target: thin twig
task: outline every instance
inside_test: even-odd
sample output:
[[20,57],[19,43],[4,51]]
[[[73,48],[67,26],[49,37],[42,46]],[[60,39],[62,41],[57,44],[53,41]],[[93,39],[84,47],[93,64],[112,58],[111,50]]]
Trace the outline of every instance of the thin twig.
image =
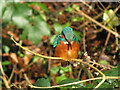
[[[86,21],[86,22],[79,26],[78,29],[79,29],[85,26],[85,25],[89,25],[87,24],[91,22],[90,21]],[[94,17],[92,18],[97,19],[102,15],[103,15],[103,12],[101,12],[101,13]],[[106,9],[109,9],[111,5],[110,3]],[[74,11],[72,11],[75,13],[78,13]]]
[[98,25],[103,28],[107,31],[111,33],[117,37],[119,37],[120,39],[120,35],[117,33],[111,30],[97,21],[92,18],[86,14],[82,11],[74,7],[73,8],[77,11],[79,12],[77,13],[85,17]]
[[27,78],[27,74],[24,73],[24,76],[26,80],[28,83],[28,84],[32,85],[28,77]]
[[0,76],[1,79],[3,80],[6,87],[6,88],[10,88],[10,87],[6,78],[4,77],[6,76]]
[[85,35],[85,30],[83,30],[83,44],[84,52],[86,52],[86,45],[85,42],[86,44]]
[[93,11],[97,14],[97,13],[93,7],[88,4],[83,0],[79,0],[88,7],[89,7],[89,9]]
[[109,32],[106,39],[105,44],[102,50],[102,54],[103,54],[107,46],[111,33]]
[[99,86],[103,84],[106,79],[106,76],[104,75],[102,80],[95,88],[95,89],[99,87]]
[[0,76],[1,80],[2,78],[5,84],[6,88],[10,88],[10,87],[7,80],[5,76],[7,74],[5,74],[1,63],[0,61],[0,66],[1,72],[3,76]]
[[81,74],[82,68],[79,69],[81,70],[79,70],[77,79],[79,79]]
[[14,67],[13,69],[9,79],[8,80],[9,84],[14,74]]
[[33,52],[30,50],[24,47],[18,43],[13,39],[13,36],[11,36],[11,40],[18,46],[27,51],[35,55],[39,56],[43,58],[50,59],[57,59],[61,60],[63,58],[57,57],[52,57],[43,55]]

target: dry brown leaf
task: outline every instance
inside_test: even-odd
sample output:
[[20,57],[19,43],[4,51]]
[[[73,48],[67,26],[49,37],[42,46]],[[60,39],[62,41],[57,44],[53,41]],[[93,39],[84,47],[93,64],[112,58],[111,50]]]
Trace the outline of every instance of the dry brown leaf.
[[10,53],[9,60],[12,64],[17,64],[18,63],[18,59],[16,54],[14,53]]

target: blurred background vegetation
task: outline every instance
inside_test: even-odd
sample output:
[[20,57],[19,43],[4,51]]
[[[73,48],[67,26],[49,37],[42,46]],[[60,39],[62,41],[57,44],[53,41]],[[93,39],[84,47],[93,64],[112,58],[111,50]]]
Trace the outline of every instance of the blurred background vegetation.
[[[42,58],[33,55],[23,50],[14,44],[10,38],[10,35],[13,35],[14,39],[22,45],[27,48],[34,52],[36,52],[48,56],[54,56],[54,52],[53,43],[54,38],[61,33],[62,29],[68,26],[72,27],[75,35],[76,35],[80,42],[81,47],[80,48],[79,58],[84,58],[83,53],[84,55],[83,38],[87,41],[85,46],[89,56],[97,62],[101,64],[115,66],[115,68],[107,70],[103,70],[106,75],[114,76],[118,76],[118,72],[119,62],[120,58],[119,39],[102,28],[79,14],[73,7],[82,10],[83,12],[99,22],[115,32],[120,34],[120,11],[118,7],[120,3],[116,2],[73,2],[58,2],[60,3],[52,2],[2,2],[0,5],[0,10],[3,12],[0,15],[2,18],[2,66],[5,73],[9,82],[10,87],[15,88],[21,87],[25,89],[28,85],[23,73],[26,73],[31,83],[37,86],[49,86],[59,84],[63,84],[67,83],[86,79],[91,77],[87,71],[88,67],[84,67],[80,66],[74,67],[71,64],[67,67],[57,66],[51,67],[52,61]],[[99,80],[91,82],[87,82],[75,85],[69,86],[69,88],[74,87],[89,88],[93,88],[101,81]],[[119,88],[118,80],[107,80],[100,88],[106,88],[104,87],[113,88]],[[97,77],[94,70],[90,70],[92,76]],[[0,82],[3,88],[5,87],[4,83]],[[103,69],[99,67],[100,71]],[[106,46],[105,41],[107,44]],[[72,79],[71,77],[72,74]]]

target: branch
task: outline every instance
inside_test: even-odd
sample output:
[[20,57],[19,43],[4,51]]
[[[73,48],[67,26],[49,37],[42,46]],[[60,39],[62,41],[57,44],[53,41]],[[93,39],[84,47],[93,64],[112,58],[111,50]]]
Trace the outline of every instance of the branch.
[[[105,77],[104,72],[103,74],[100,70],[86,62],[85,62],[81,59],[77,59],[67,60],[62,58],[56,57],[52,57],[43,55],[33,52],[26,48],[21,45],[14,40],[13,36],[11,36],[12,41],[13,40],[15,44],[22,48],[22,49],[27,51],[38,56],[48,59],[56,59],[61,60],[59,59],[66,61],[73,61],[73,60],[77,62],[79,62],[85,64],[99,72],[103,77],[99,78],[97,78],[98,79],[102,79],[102,81],[94,88],[98,88],[102,83],[104,83],[105,80],[110,78],[106,76]],[[63,86],[66,85],[64,86],[68,85],[72,85],[70,84],[72,83],[68,84],[60,85],[48,87],[38,87],[41,88],[51,88]],[[96,78],[92,78],[93,79],[82,80],[84,81],[79,81],[79,83],[91,80],[94,80],[95,79],[96,81]],[[32,85],[28,85],[35,88],[39,88],[37,87]],[[115,77],[113,78],[118,78],[116,79],[120,78],[120,77]],[[78,84],[75,82],[73,83],[72,84]],[[111,79],[112,79],[112,78],[111,77]]]
[[14,42],[15,44],[22,48],[22,49],[27,51],[38,56],[48,59],[55,59],[67,61],[73,61],[73,60],[77,62],[79,62],[85,64],[99,72],[103,77],[104,75],[100,70],[95,67],[91,65],[86,62],[85,62],[81,59],[77,59],[67,60],[63,58],[57,57],[52,57],[43,55],[33,52],[26,48],[21,45],[14,40],[13,36],[11,36],[11,38]]
[[[53,88],[66,86],[70,85],[79,84],[80,83],[89,81],[94,80],[102,79],[104,77],[96,77],[98,78],[93,78],[80,81],[76,82],[74,82],[66,84],[53,86],[47,87],[39,87],[31,85],[28,85],[32,88]],[[120,79],[120,77],[114,77],[106,76],[105,80],[106,79]]]
[[120,35],[117,33],[109,29],[105,26],[100,23],[89,16],[80,10],[74,7],[73,8],[77,11],[79,12],[77,13],[85,17],[91,21],[95,23],[106,30],[107,31],[111,33],[117,37],[119,37],[120,39]]
[[11,39],[16,45],[29,52],[35,55],[39,56],[43,58],[50,59],[57,59],[61,60],[63,58],[57,57],[52,57],[43,55],[33,52],[26,48],[21,45],[15,41],[12,35],[11,34]]

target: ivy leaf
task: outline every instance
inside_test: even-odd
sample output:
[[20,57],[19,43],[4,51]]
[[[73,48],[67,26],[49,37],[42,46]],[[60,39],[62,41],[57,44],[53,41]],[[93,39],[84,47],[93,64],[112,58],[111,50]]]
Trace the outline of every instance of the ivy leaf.
[[17,15],[19,16],[16,15],[15,17],[14,15],[12,19],[13,21],[19,28],[23,28],[29,24],[29,21],[23,16]]
[[9,61],[4,61],[3,60],[2,65],[11,65],[11,62]]
[[5,53],[9,53],[10,49],[8,46],[4,45],[3,46],[3,51],[4,49]]
[[59,67],[55,66],[51,68],[50,71],[53,75],[57,74],[59,70]]
[[80,32],[73,31],[75,36],[76,36],[79,41],[81,40],[80,34],[82,36],[84,35]]
[[48,12],[49,10],[44,3],[39,3],[40,9],[41,7],[44,11]]
[[55,30],[59,35],[61,33],[62,29],[62,28],[61,24],[57,23],[53,23],[55,24],[53,26]]
[[69,78],[64,75],[66,74],[63,74],[57,77],[56,78],[56,83],[58,83],[62,81],[63,80],[67,79]]
[[111,9],[107,10],[106,9],[103,15],[103,21],[106,22],[112,26],[117,26],[119,21],[118,17],[115,15],[113,10]]
[[70,22],[68,22],[62,25],[62,29],[64,29],[66,27],[70,26]]
[[53,35],[50,39],[50,45],[53,45],[54,40],[57,35]]
[[[107,76],[119,76],[120,68],[119,69],[120,64],[119,62],[118,66],[116,66],[110,70],[104,71],[102,72]],[[114,79],[108,79],[106,80],[108,84],[108,86],[105,87],[109,87],[110,83],[113,83],[116,81]],[[98,82],[98,83],[102,80],[97,80]],[[100,78],[102,75],[99,75]],[[117,83],[118,82],[116,82],[116,83]],[[108,82],[109,82],[109,83],[108,83]]]
[[33,23],[34,23],[34,26],[28,27],[28,37],[35,45],[39,44],[39,43],[41,40],[43,35],[49,36],[50,34],[50,29],[48,25],[41,17],[37,16],[36,16]]
[[41,78],[42,79],[38,79],[33,85],[40,87],[49,87],[50,85],[50,83],[47,79]]
[[6,9],[3,14],[3,18],[2,19],[6,22],[10,21],[12,17],[14,10],[15,10],[13,6],[9,4],[11,6],[6,7]]
[[[23,27],[29,26],[29,20],[28,16],[31,16],[32,14],[32,9],[26,5],[24,4],[17,3],[16,5],[15,3],[15,7],[16,7],[12,17],[13,22],[20,28],[25,28]],[[25,32],[24,31],[24,33],[25,33]]]
[[[27,38],[28,34],[28,30],[27,26],[26,26],[23,31],[21,35],[20,33],[20,38],[21,40],[25,40]],[[30,26],[29,25],[29,27],[30,27]]]
[[16,7],[16,11],[15,9],[14,15],[16,15],[19,16],[17,15],[22,16],[20,15],[25,16],[31,16],[32,14],[32,10],[28,5],[24,4],[16,3],[15,5]]
[[[66,84],[76,82],[80,81],[77,79],[64,79],[66,80],[62,80],[58,85]],[[78,87],[83,86],[82,82],[81,84],[78,84],[66,86],[67,87]]]

